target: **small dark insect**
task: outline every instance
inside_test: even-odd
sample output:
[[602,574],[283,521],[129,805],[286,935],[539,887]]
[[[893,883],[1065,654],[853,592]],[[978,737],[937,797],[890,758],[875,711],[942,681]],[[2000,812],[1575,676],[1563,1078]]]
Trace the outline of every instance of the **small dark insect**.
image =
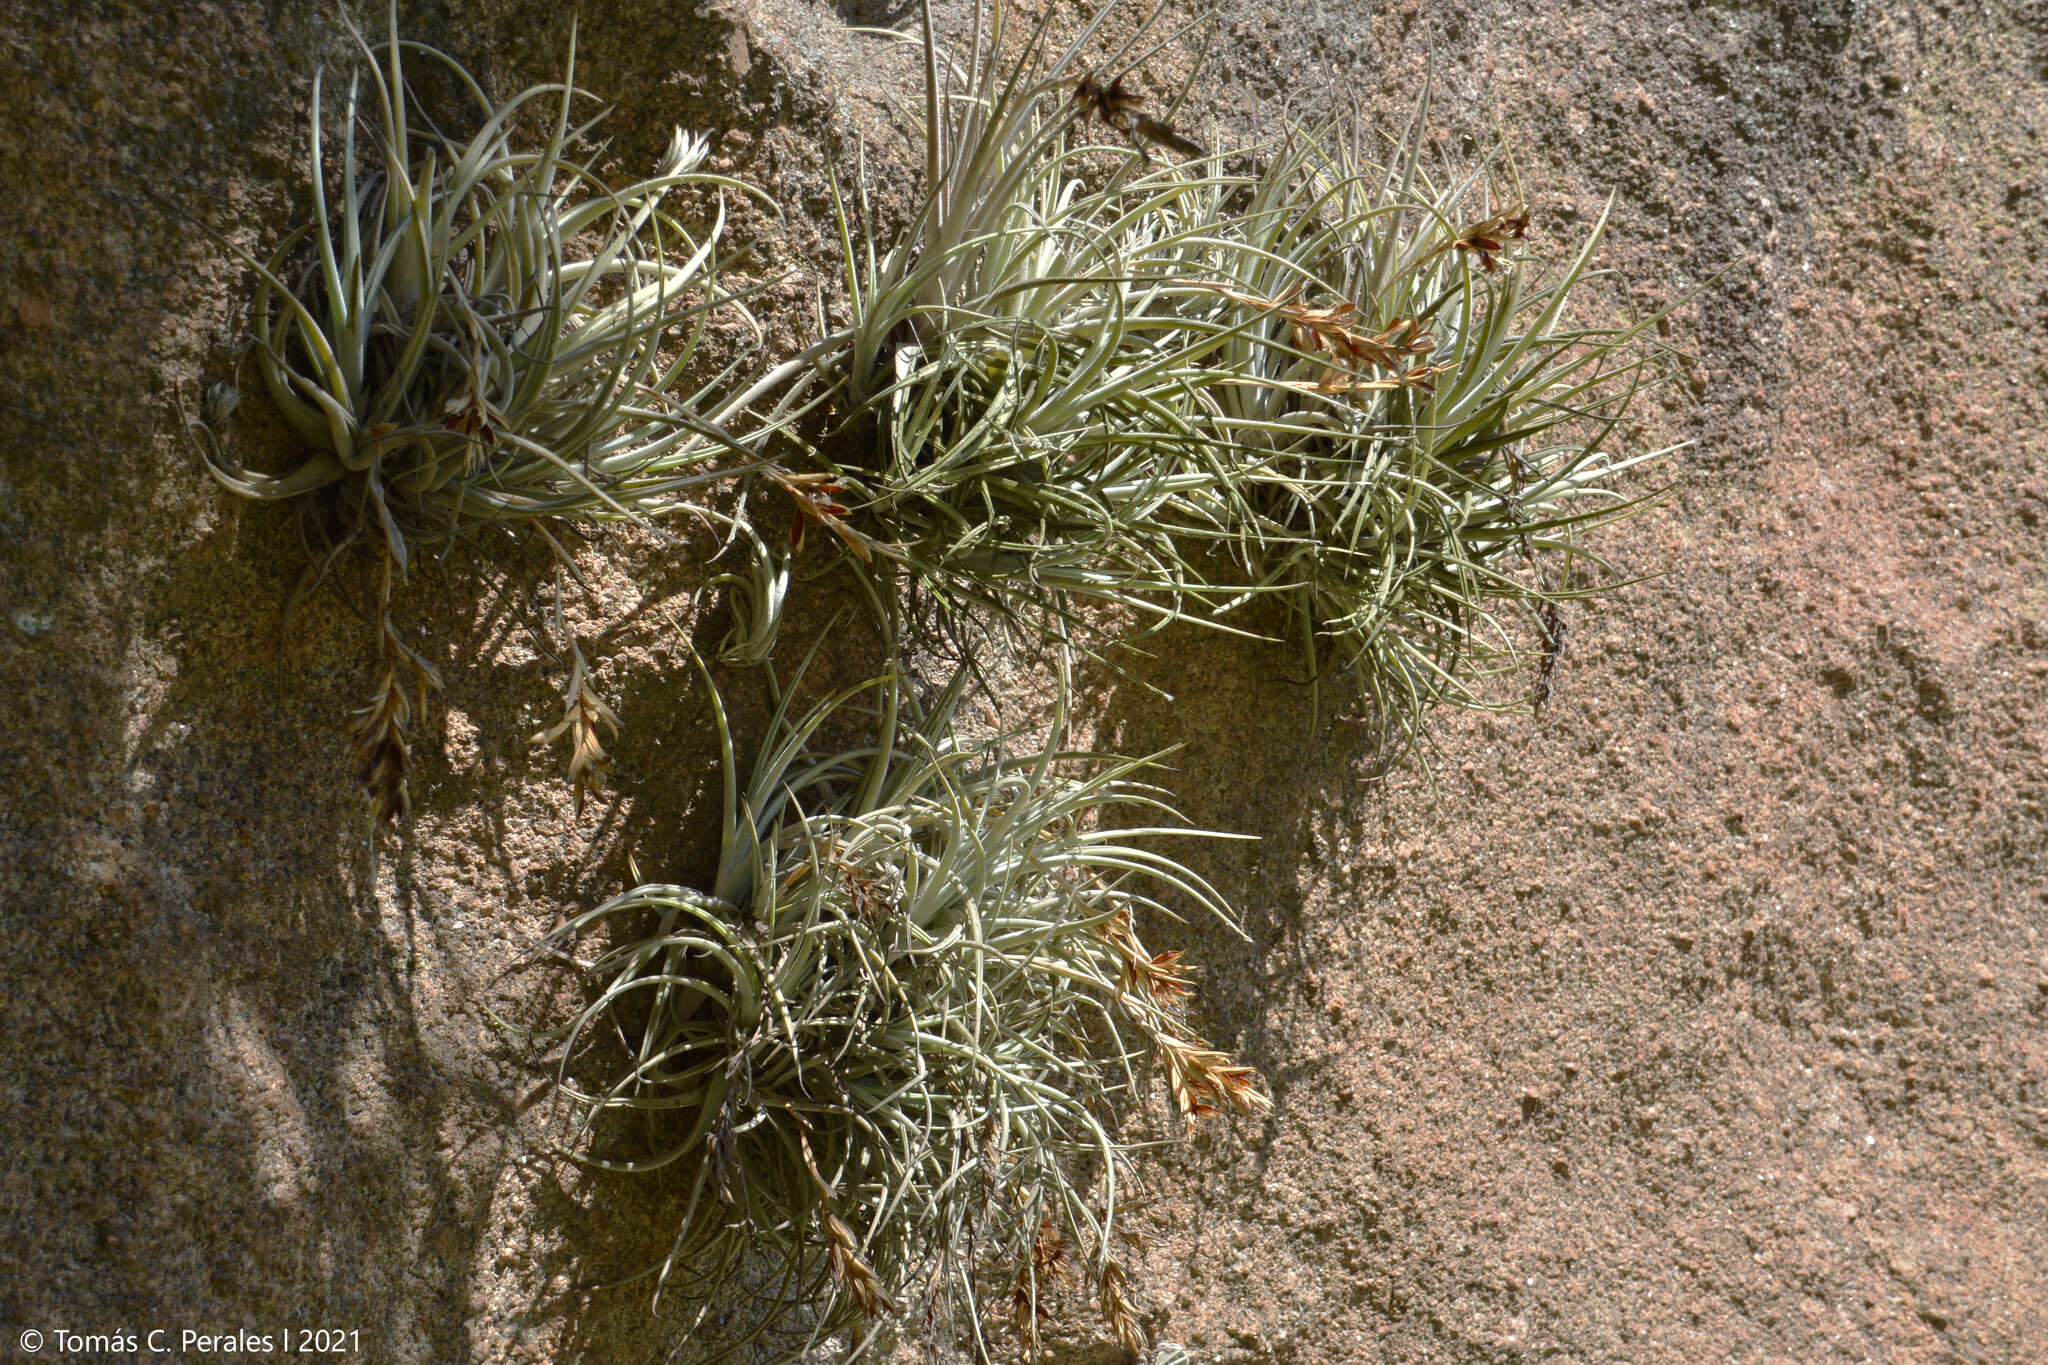
[[1106,85],[1092,73],[1079,78],[1072,101],[1081,107],[1081,119],[1100,119],[1104,124],[1125,134],[1144,152],[1150,143],[1163,146],[1185,157],[1203,156],[1206,150],[1165,123],[1143,114],[1137,108],[1146,98],[1125,88],[1126,75],[1120,75]]

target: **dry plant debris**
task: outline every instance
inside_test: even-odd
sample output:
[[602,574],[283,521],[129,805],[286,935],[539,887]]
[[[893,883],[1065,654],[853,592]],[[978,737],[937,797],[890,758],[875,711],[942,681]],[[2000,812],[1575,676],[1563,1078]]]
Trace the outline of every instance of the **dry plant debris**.
[[564,691],[564,717],[553,726],[532,736],[531,744],[548,745],[567,735],[571,743],[566,775],[574,792],[577,816],[583,813],[586,791],[602,789],[612,759],[603,746],[599,730],[601,724],[616,738],[620,726],[616,715],[591,684],[587,662],[579,644],[571,638],[572,669]]

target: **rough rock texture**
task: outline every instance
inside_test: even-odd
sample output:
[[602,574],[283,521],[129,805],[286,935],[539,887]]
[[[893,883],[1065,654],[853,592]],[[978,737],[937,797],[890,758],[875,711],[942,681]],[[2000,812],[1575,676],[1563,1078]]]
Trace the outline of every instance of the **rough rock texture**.
[[[1601,545],[1653,579],[1574,613],[1557,696],[1541,722],[1445,716],[1432,770],[1371,784],[1356,736],[1317,714],[1272,647],[1175,638],[1139,679],[1091,678],[1090,719],[1126,751],[1187,743],[1175,782],[1191,819],[1262,838],[1197,856],[1246,913],[1254,948],[1198,928],[1206,1029],[1273,1077],[1273,1120],[1203,1137],[1151,1166],[1140,1281],[1157,1333],[1208,1361],[2030,1360],[2048,1339],[2048,710],[2048,281],[2037,255],[2048,198],[2048,25],[2038,4],[1623,3],[1547,7],[1226,2],[1193,114],[1235,129],[1340,100],[1397,121],[1432,63],[1450,151],[1504,134],[1554,243],[1618,196],[1607,258],[1645,304],[1719,276],[1671,333],[1690,358],[1641,414],[1644,443],[1689,439],[1672,498]],[[491,1015],[541,1018],[550,988],[510,970],[549,926],[645,867],[687,873],[703,864],[709,740],[702,698],[669,646],[703,572],[630,537],[585,559],[603,602],[573,619],[612,652],[599,677],[628,723],[613,800],[576,820],[556,759],[528,752],[562,675],[540,635],[553,577],[540,553],[425,574],[408,597],[448,677],[409,840],[373,858],[346,785],[341,724],[364,688],[368,634],[331,595],[286,608],[300,561],[286,516],[242,505],[205,479],[179,433],[178,405],[233,369],[250,281],[152,192],[256,242],[298,216],[306,76],[347,51],[332,10],[251,3],[65,6],[0,3],[0,566],[0,675],[17,717],[0,738],[5,1080],[0,1082],[0,1352],[23,1331],[354,1329],[363,1360],[650,1360],[681,1344],[638,1287],[598,1290],[665,1249],[660,1185],[592,1179],[549,1156],[523,1048]],[[897,190],[910,63],[839,26],[904,20],[901,7],[754,0],[708,14],[656,0],[586,13],[581,76],[622,106],[609,126],[622,165],[649,163],[673,121],[721,132],[720,152],[785,208],[762,270],[823,265],[824,148],[869,138]],[[562,6],[495,0],[408,12],[408,31],[459,54],[502,93],[559,72]],[[1113,1360],[1080,1303],[1058,1359]],[[811,283],[799,274],[763,305],[797,328]],[[829,667],[849,677],[866,662],[850,638]]]

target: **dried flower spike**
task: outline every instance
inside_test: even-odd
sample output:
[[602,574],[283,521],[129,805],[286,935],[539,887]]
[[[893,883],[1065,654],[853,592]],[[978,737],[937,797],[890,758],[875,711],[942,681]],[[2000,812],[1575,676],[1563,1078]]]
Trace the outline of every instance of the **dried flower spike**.
[[601,724],[608,728],[615,740],[620,729],[617,716],[592,687],[587,664],[578,644],[571,639],[572,672],[564,692],[564,718],[554,726],[531,737],[531,744],[549,744],[567,734],[572,743],[567,773],[574,790],[578,817],[583,813],[586,789],[603,789],[611,758],[603,747],[597,728]]
[[896,1311],[883,1289],[879,1277],[860,1255],[852,1231],[830,1209],[822,1209],[822,1224],[828,1241],[827,1253],[828,1269],[833,1282],[852,1299],[863,1315],[871,1319]]
[[1149,117],[1138,109],[1145,97],[1126,89],[1127,72],[1107,84],[1091,73],[1076,80],[1073,100],[1083,120],[1096,119],[1128,136],[1144,155],[1148,144],[1162,145],[1186,157],[1204,156],[1204,149],[1163,121]]
[[820,1222],[827,1241],[827,1267],[832,1282],[849,1296],[863,1315],[871,1319],[896,1311],[872,1266],[860,1255],[858,1242],[850,1228],[831,1210],[830,1203],[835,1191],[819,1169],[811,1146],[808,1129],[799,1117],[796,1133],[805,1166],[819,1197]]
[[381,666],[378,684],[371,702],[357,712],[352,737],[358,782],[372,805],[376,822],[401,823],[409,810],[407,729],[412,717],[412,704],[393,657],[387,654]]
[[[1352,325],[1361,314],[1357,306],[1348,302],[1314,310],[1298,303],[1303,290],[1299,284],[1276,298],[1265,298],[1214,282],[1202,281],[1193,285],[1262,311],[1277,312],[1289,322],[1296,351],[1329,355],[1335,363],[1325,370],[1314,390],[1323,393],[1350,393],[1408,388],[1434,391],[1434,378],[1455,368],[1451,363],[1415,365],[1401,372],[1408,359],[1429,356],[1438,343],[1413,317],[1398,317],[1384,331],[1372,336]],[[1398,372],[1387,378],[1361,378],[1357,370],[1362,366]]]
[[1165,1013],[1176,1018],[1184,1012],[1187,1000],[1193,996],[1192,981],[1193,969],[1182,962],[1184,954],[1178,950],[1149,955],[1137,939],[1128,912],[1124,910],[1098,927],[1098,935],[1117,952],[1123,963],[1121,986],[1126,993],[1140,996]]
[[1506,240],[1520,240],[1526,237],[1530,221],[1528,209],[1524,206],[1504,214],[1496,215],[1466,229],[1451,245],[1456,250],[1476,255],[1482,269],[1490,273],[1496,268],[1498,256],[1503,252]]
[[1169,1087],[1181,1112],[1189,1121],[1213,1115],[1227,1107],[1245,1115],[1262,1116],[1272,1111],[1272,1101],[1260,1086],[1260,1076],[1254,1068],[1233,1064],[1227,1054],[1207,1047],[1203,1040],[1162,1032],[1156,1040],[1159,1053],[1168,1070]]
[[[1027,1318],[1064,1257],[1087,1253],[1090,1301],[1117,1209],[1094,1156],[1125,1170],[1139,1150],[1119,1137],[1118,1115],[1144,1102],[1131,1061],[1184,1034],[1170,1007],[1185,977],[1178,958],[1146,952],[1121,922],[1202,910],[1235,927],[1227,905],[1199,876],[1160,853],[1117,841],[1111,812],[1133,806],[1165,815],[1142,761],[1077,755],[1064,744],[1065,677],[1045,748],[964,740],[953,724],[969,676],[963,671],[930,703],[895,666],[877,683],[793,716],[786,685],[753,773],[724,785],[720,868],[704,889],[651,882],[568,921],[550,940],[564,950],[589,937],[602,997],[555,1037],[565,1066],[598,1034],[623,1041],[631,1061],[596,1084],[558,1071],[558,1092],[577,1109],[576,1147],[599,1120],[637,1109],[675,1120],[674,1137],[638,1158],[604,1160],[607,1170],[674,1169],[689,1182],[676,1265],[779,1261],[790,1291],[762,1309],[777,1321],[810,1307],[818,1328],[871,1334],[892,1299],[941,1314],[979,1320],[982,1285],[999,1286],[998,1313],[1013,1305],[1020,1274]],[[858,750],[813,747],[828,719],[865,695],[882,725]],[[723,763],[735,763],[722,700],[711,707]],[[1211,1080],[1221,1105],[1241,1081],[1227,1070]],[[1070,1034],[1077,1018],[1102,1025]]]
[[794,501],[797,511],[790,530],[791,547],[800,549],[807,525],[815,524],[831,532],[863,563],[872,563],[876,552],[895,560],[903,558],[900,551],[853,528],[847,521],[851,509],[835,499],[848,488],[832,474],[818,473],[794,474],[771,467],[766,472]]
[[1029,1270],[1019,1273],[1013,1288],[1011,1304],[1013,1319],[1032,1356],[1036,1358],[1042,1348],[1041,1327],[1051,1314],[1043,1302],[1044,1293],[1059,1277],[1065,1266],[1067,1244],[1054,1222],[1043,1218],[1034,1239]]
[[1103,1316],[1123,1347],[1135,1360],[1147,1349],[1146,1337],[1129,1293],[1127,1276],[1121,1265],[1113,1259],[1105,1259],[1100,1280],[1099,1305]]

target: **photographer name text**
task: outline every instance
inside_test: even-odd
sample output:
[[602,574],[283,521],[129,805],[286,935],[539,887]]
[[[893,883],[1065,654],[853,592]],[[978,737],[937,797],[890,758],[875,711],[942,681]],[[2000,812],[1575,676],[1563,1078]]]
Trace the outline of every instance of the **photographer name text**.
[[18,1344],[25,1354],[51,1356],[125,1354],[197,1355],[236,1358],[355,1355],[361,1350],[358,1329],[294,1328],[273,1332],[234,1331],[226,1332],[154,1327],[146,1331],[85,1332],[62,1329],[21,1331]]

